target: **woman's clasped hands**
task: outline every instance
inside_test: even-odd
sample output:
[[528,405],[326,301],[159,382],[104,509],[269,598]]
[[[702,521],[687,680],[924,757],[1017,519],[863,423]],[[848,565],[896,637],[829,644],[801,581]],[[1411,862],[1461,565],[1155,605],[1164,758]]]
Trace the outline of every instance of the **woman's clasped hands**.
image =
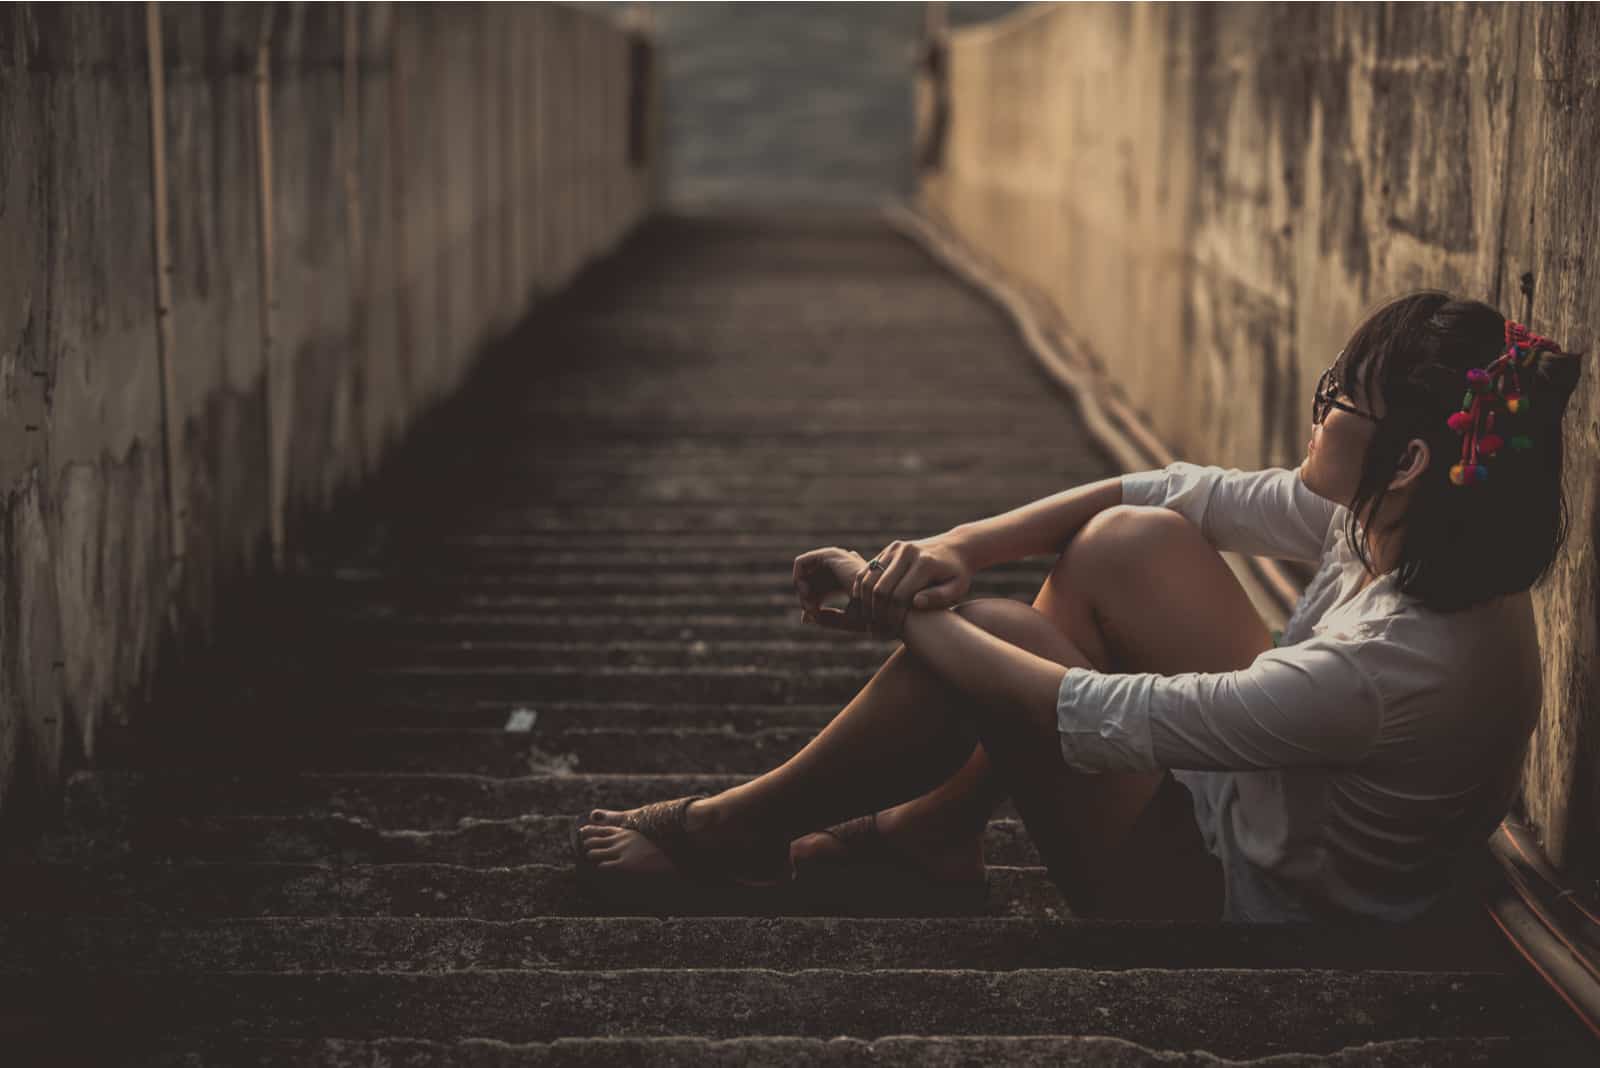
[[[914,541],[893,541],[875,557],[881,566],[874,570],[859,553],[836,547],[821,548],[801,554],[794,560],[794,586],[802,604],[802,620],[828,628],[883,637],[899,637],[912,608],[941,609],[953,606],[971,585],[972,567],[955,545],[941,537]],[[848,594],[848,604],[843,608],[824,606],[824,599],[833,594]]]

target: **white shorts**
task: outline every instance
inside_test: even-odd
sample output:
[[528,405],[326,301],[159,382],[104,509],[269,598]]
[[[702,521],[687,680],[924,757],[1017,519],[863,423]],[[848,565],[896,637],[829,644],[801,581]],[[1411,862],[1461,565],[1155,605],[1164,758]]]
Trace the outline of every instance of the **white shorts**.
[[1191,794],[1195,818],[1206,848],[1221,862],[1224,880],[1223,921],[1243,923],[1314,923],[1326,918],[1326,912],[1309,904],[1293,891],[1244,856],[1233,837],[1228,813],[1237,801],[1237,792],[1231,772],[1219,771],[1174,770],[1169,773]]

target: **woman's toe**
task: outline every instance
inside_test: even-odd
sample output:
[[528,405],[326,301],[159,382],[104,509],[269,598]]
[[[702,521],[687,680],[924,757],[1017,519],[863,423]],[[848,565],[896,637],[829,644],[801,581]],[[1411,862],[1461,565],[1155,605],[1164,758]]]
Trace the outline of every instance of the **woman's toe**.
[[614,857],[619,855],[623,840],[621,833],[612,829],[596,828],[594,833],[583,834],[583,849],[588,858],[598,858],[603,856]]

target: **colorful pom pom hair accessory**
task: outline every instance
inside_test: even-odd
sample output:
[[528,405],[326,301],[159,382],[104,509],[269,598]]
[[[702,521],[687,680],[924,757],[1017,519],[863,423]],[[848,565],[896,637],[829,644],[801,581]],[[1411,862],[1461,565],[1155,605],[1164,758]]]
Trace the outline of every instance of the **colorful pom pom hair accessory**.
[[[1450,481],[1459,487],[1487,481],[1490,472],[1483,462],[1502,451],[1508,443],[1502,432],[1514,428],[1503,426],[1497,432],[1496,415],[1517,416],[1519,424],[1529,411],[1530,398],[1524,393],[1519,372],[1531,373],[1539,351],[1562,351],[1552,340],[1529,332],[1522,324],[1507,319],[1505,326],[1506,351],[1485,368],[1468,370],[1461,410],[1448,417],[1448,425],[1463,437],[1461,460],[1449,470]],[[1508,441],[1513,452],[1531,448],[1532,440],[1526,433],[1514,433]]]

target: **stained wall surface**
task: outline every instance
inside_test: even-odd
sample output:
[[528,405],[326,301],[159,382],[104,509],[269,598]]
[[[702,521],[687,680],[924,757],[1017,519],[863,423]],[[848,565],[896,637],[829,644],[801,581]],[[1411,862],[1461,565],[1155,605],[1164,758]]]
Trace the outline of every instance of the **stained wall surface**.
[[160,658],[180,635],[202,635],[226,583],[292,554],[298,524],[368,474],[419,415],[455,387],[486,343],[618,240],[652,208],[657,150],[630,157],[632,40],[610,17],[559,5],[17,5],[0,16],[0,559],[0,811],[51,797],[65,762],[93,759],[98,724],[127,721]]
[[[950,126],[941,168],[922,176],[918,198],[979,250],[1043,295],[1180,456],[1229,467],[1298,466],[1310,434],[1309,395],[1316,378],[1368,311],[1412,288],[1439,288],[1483,300],[1574,350],[1594,350],[1600,292],[1600,13],[1587,5],[1178,5],[1038,4],[991,24],[954,32],[949,53]],[[1546,666],[1544,716],[1525,770],[1525,806],[1557,860],[1595,870],[1600,783],[1600,675],[1594,547],[1600,512],[1600,383],[1590,362],[1564,420],[1571,535],[1552,575],[1534,593]]]

